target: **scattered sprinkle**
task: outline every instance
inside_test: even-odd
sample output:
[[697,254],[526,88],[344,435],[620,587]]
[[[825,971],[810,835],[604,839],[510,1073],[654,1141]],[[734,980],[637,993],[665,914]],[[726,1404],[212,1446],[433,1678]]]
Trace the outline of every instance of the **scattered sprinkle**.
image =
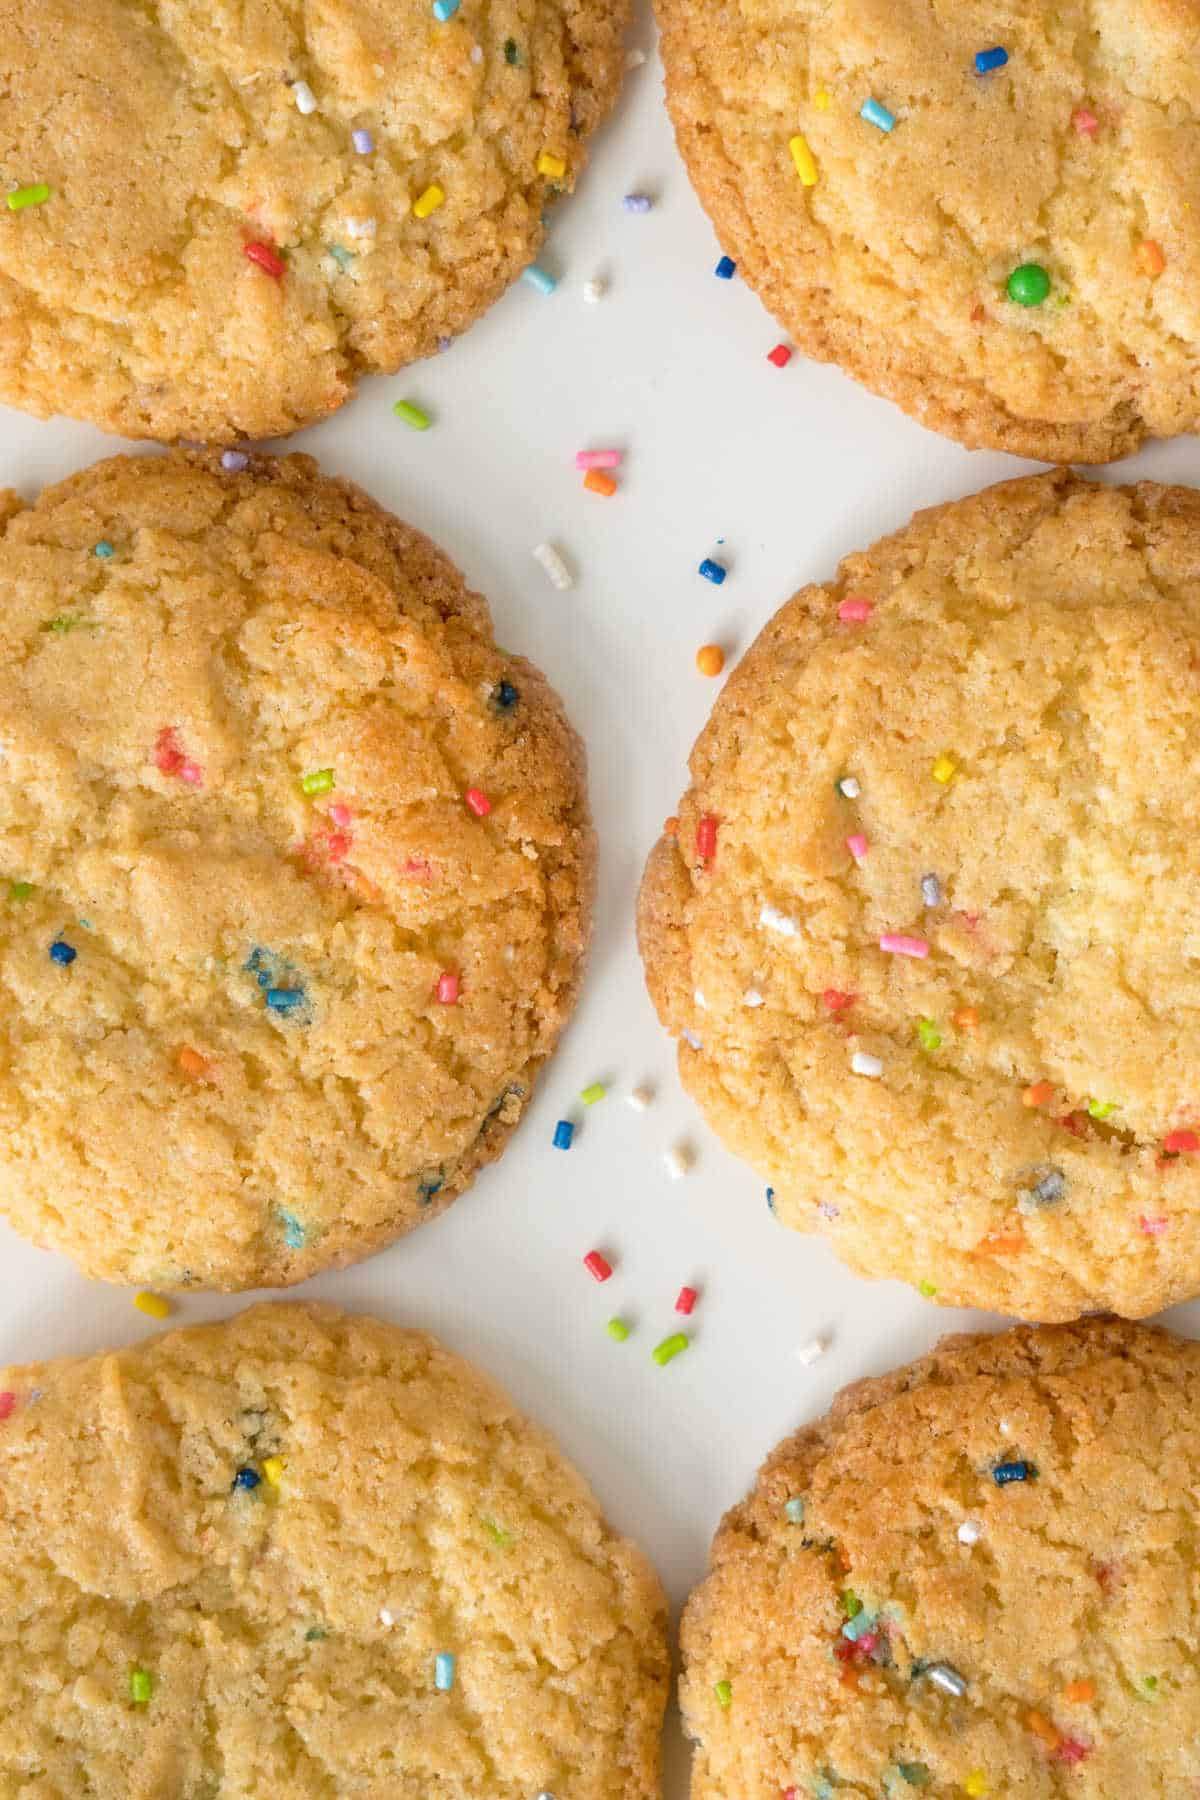
[[973,1030],[978,1027],[980,1020],[978,1009],[973,1006],[966,1006],[956,1010],[952,1017],[952,1021],[956,1028],[966,1030]]
[[253,1492],[261,1484],[261,1476],[255,1469],[249,1466],[243,1466],[237,1470],[231,1484],[232,1491]]
[[1169,1154],[1200,1152],[1200,1138],[1194,1130],[1180,1129],[1165,1135],[1162,1145],[1163,1150]]
[[972,1519],[967,1519],[960,1524],[956,1533],[958,1541],[968,1547],[975,1545],[983,1537],[984,1527],[979,1521]]
[[944,1662],[936,1662],[927,1666],[924,1672],[929,1682],[941,1690],[955,1697],[963,1697],[968,1689],[968,1682],[951,1664]]
[[554,181],[561,180],[566,172],[566,162],[562,157],[548,150],[543,150],[539,156],[536,165],[538,173]]
[[698,573],[705,579],[717,586],[723,585],[728,572],[725,566],[711,558],[705,557],[698,567]]
[[305,1227],[294,1215],[282,1209],[278,1215],[282,1226],[285,1243],[289,1248],[296,1249],[303,1247],[307,1239],[307,1232]]
[[839,794],[848,799],[857,799],[861,793],[861,786],[859,780],[851,775],[840,777],[835,785]]
[[17,1395],[11,1391],[1,1391],[0,1396],[0,1421],[5,1421],[11,1417],[17,1406]]
[[1156,279],[1165,271],[1166,259],[1160,245],[1154,240],[1147,239],[1138,246],[1135,259],[1138,271],[1152,279]]
[[891,133],[896,123],[894,115],[876,99],[870,98],[863,102],[859,116],[866,122],[875,126],[884,133]]
[[1071,1704],[1086,1704],[1094,1699],[1096,1691],[1094,1682],[1085,1679],[1067,1683],[1063,1690],[1063,1698]]
[[792,358],[793,352],[789,346],[781,343],[775,346],[767,355],[767,361],[777,368],[786,367]]
[[760,911],[759,923],[766,928],[787,936],[796,936],[799,931],[799,924],[797,920],[769,903],[764,903]]
[[278,1013],[285,1014],[292,1012],[303,1004],[305,997],[303,988],[268,988],[265,993],[265,1000],[268,1008]]
[[675,1312],[685,1315],[691,1315],[698,1298],[698,1290],[689,1286],[682,1286],[675,1302]]
[[634,48],[627,53],[625,61],[625,69],[630,72],[644,65],[647,59],[644,50]]
[[873,602],[862,596],[850,595],[839,604],[837,616],[842,622],[857,623],[865,623],[870,617],[873,610]]
[[1107,1119],[1116,1110],[1117,1102],[1101,1102],[1092,1098],[1087,1104],[1087,1111],[1090,1117],[1099,1121]]
[[[1066,1189],[1066,1179],[1061,1170],[1049,1166],[1040,1175],[1033,1187],[1026,1191],[1032,1204],[1041,1207],[1055,1204],[1064,1197]],[[1024,1197],[1018,1202],[1019,1210],[1028,1210]]]
[[403,399],[394,403],[393,410],[394,414],[415,430],[422,431],[429,429],[431,422],[430,416],[421,408],[411,401]]
[[604,1084],[599,1082],[594,1082],[585,1087],[581,1092],[580,1097],[583,1104],[590,1106],[605,1098],[607,1089]]
[[309,84],[302,80],[297,80],[292,85],[292,91],[297,109],[302,115],[309,116],[317,110],[317,101]]
[[77,951],[65,941],[58,939],[53,942],[48,950],[51,961],[60,966],[67,967],[73,963],[77,955]]
[[1047,1104],[1054,1098],[1055,1090],[1054,1084],[1048,1081],[1039,1081],[1028,1086],[1024,1089],[1021,1096],[1023,1105],[1029,1108],[1039,1108]]
[[413,212],[416,218],[424,220],[444,204],[445,198],[444,191],[436,184],[430,184],[413,204]]
[[653,1090],[645,1085],[638,1085],[627,1095],[627,1104],[634,1110],[638,1112],[644,1112],[650,1104],[653,1098]]
[[435,1658],[435,1688],[440,1692],[449,1692],[454,1686],[456,1662],[455,1656],[448,1652],[440,1652]]
[[653,209],[653,199],[645,194],[629,193],[623,196],[622,204],[624,211],[635,214],[647,214]]
[[856,995],[831,988],[823,991],[821,998],[824,1005],[829,1012],[836,1015],[853,1004]]
[[115,548],[109,540],[101,539],[93,547],[93,555],[101,560],[111,560],[115,555]]
[[553,1147],[566,1151],[571,1148],[575,1126],[570,1120],[559,1120],[556,1124],[553,1136]]
[[697,822],[695,842],[696,855],[705,866],[713,861],[716,853],[718,822],[714,815],[704,813]]
[[356,153],[363,156],[372,154],[375,148],[375,142],[372,134],[367,128],[359,128],[352,131],[351,136],[352,145]]
[[714,269],[714,275],[718,278],[724,280],[731,280],[736,272],[736,263],[727,255],[722,255]]
[[612,497],[617,491],[617,482],[609,475],[597,469],[589,469],[584,477],[583,486],[586,490],[596,493],[604,497]]
[[659,1367],[664,1366],[688,1348],[690,1340],[684,1333],[675,1333],[662,1340],[652,1351],[652,1358]]
[[262,1464],[262,1470],[263,1476],[269,1486],[276,1489],[281,1487],[284,1473],[286,1469],[286,1459],[278,1455],[265,1458]]
[[460,997],[460,976],[456,971],[443,971],[438,978],[436,985],[436,999],[439,1004],[448,1005],[456,1005]]
[[827,1341],[820,1336],[815,1336],[797,1347],[794,1353],[795,1359],[803,1366],[811,1366],[824,1354],[827,1348]]
[[884,1064],[880,1058],[861,1051],[854,1051],[851,1060],[852,1073],[872,1079],[878,1079],[884,1072]]
[[559,591],[567,591],[573,586],[573,578],[561,554],[550,543],[542,543],[535,546],[532,552],[534,558],[544,570],[554,588]]
[[764,1004],[764,996],[758,988],[750,987],[745,990],[742,996],[743,1005],[755,1010]]
[[521,278],[526,284],[533,287],[544,296],[548,296],[554,293],[557,285],[557,279],[538,265],[532,264],[523,270]]
[[975,69],[978,74],[984,74],[1006,65],[1009,59],[1007,50],[1001,46],[977,52],[975,56]]
[[795,1524],[803,1524],[805,1517],[805,1503],[802,1497],[791,1497],[784,1503],[784,1513],[789,1522]]
[[335,785],[334,772],[332,768],[324,768],[308,772],[301,778],[300,785],[303,792],[310,796],[325,793],[333,789]]
[[486,817],[493,809],[490,801],[479,788],[472,787],[467,790],[464,797],[465,803],[470,811],[478,817]]
[[697,651],[695,660],[698,671],[706,677],[715,678],[722,673],[725,661],[723,650],[717,644],[705,644]]
[[920,885],[923,904],[928,908],[935,908],[941,904],[942,898],[941,884],[936,874],[929,873],[922,876]]
[[141,1291],[135,1295],[133,1303],[136,1309],[146,1315],[155,1319],[164,1319],[170,1315],[172,1309],[169,1301],[162,1296],[148,1291]]
[[228,472],[243,472],[249,465],[249,456],[244,452],[232,450],[227,450],[222,453],[220,461],[222,468]]
[[131,1700],[134,1704],[143,1705],[148,1703],[151,1697],[153,1684],[150,1672],[140,1667],[134,1667],[130,1673],[130,1694]]
[[582,1260],[585,1267],[598,1283],[603,1283],[610,1279],[613,1272],[612,1265],[601,1252],[594,1250],[586,1254]]
[[614,1316],[607,1322],[606,1331],[610,1338],[617,1342],[624,1342],[630,1337],[630,1328],[626,1322],[619,1317]]
[[13,881],[9,883],[8,894],[9,900],[15,903],[20,903],[31,897],[35,890],[35,884],[27,881]]
[[1051,286],[1050,278],[1047,272],[1041,265],[1031,263],[1021,265],[1014,269],[1008,278],[1006,288],[1009,299],[1018,305],[1029,308],[1041,305],[1049,295]]
[[340,271],[345,273],[355,259],[355,255],[340,245],[332,243],[329,247],[329,253]]
[[1036,1478],[1037,1470],[1032,1464],[1024,1460],[997,1463],[991,1470],[993,1481],[998,1488],[1015,1483],[1021,1483]]
[[51,190],[46,183],[37,183],[10,191],[6,196],[8,208],[15,213],[43,204],[50,198]]
[[817,165],[807,140],[802,134],[796,133],[790,138],[788,146],[794,166],[802,184],[806,187],[816,186],[818,178]]
[[622,452],[615,449],[599,449],[595,450],[580,450],[575,453],[575,466],[577,470],[586,470],[594,468],[610,469],[619,467],[622,459]]
[[679,1179],[687,1174],[692,1164],[692,1155],[684,1146],[677,1146],[667,1150],[662,1157],[668,1174],[671,1179]]
[[919,1041],[923,1049],[932,1053],[941,1047],[943,1041],[942,1036],[935,1023],[928,1018],[922,1017],[917,1020],[917,1033]]
[[989,1785],[986,1775],[983,1771],[977,1770],[968,1774],[964,1783],[964,1793],[971,1800],[980,1800],[989,1793]]
[[387,1628],[391,1628],[395,1623],[394,1615],[390,1609],[385,1607],[380,1609],[379,1617],[380,1623]]
[[867,837],[861,833],[855,833],[847,837],[846,844],[851,855],[857,863],[865,859],[869,851],[869,843]]
[[601,278],[592,278],[585,283],[582,290],[582,296],[585,303],[592,305],[597,304],[602,298],[606,290],[606,284]]
[[957,771],[957,765],[948,755],[942,754],[935,761],[932,768],[933,779],[943,785],[949,784]]
[[1036,1736],[1052,1751],[1057,1750],[1061,1741],[1061,1735],[1053,1725],[1039,1712],[1032,1710],[1025,1715],[1025,1725]]
[[926,959],[929,953],[929,943],[923,938],[904,934],[886,933],[879,937],[879,949],[884,952],[917,959]]
[[1149,1217],[1142,1215],[1139,1219],[1139,1229],[1146,1235],[1153,1237],[1164,1235],[1168,1231],[1170,1220],[1164,1215]]
[[1082,136],[1089,137],[1093,136],[1098,129],[1099,123],[1097,116],[1089,108],[1081,107],[1072,112],[1071,122],[1077,134]]
[[725,1679],[715,1683],[714,1692],[719,1704],[724,1710],[730,1706],[732,1699],[732,1686],[729,1680]]
[[517,66],[520,62],[520,53],[519,48],[515,40],[510,38],[505,41],[504,50],[505,62],[510,66]]
[[447,22],[459,10],[460,0],[433,0],[432,12],[435,18],[442,23]]
[[244,255],[271,277],[277,280],[282,278],[286,270],[286,263],[272,247],[260,241],[251,241],[244,246]]

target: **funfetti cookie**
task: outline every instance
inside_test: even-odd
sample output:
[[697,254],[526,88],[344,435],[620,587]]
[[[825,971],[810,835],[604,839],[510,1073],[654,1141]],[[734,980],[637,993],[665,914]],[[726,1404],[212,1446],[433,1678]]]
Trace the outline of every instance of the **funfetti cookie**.
[[0,1641],[0,1791],[111,1800],[287,1795],[295,1800],[433,1795],[463,1800],[659,1800],[659,1742],[668,1668],[665,1600],[646,1558],[608,1526],[585,1482],[496,1386],[429,1337],[321,1306],[261,1306],[227,1323],[167,1333],[133,1350],[6,1370],[0,1395],[0,1562],[5,1596]]
[[358,1259],[437,1213],[504,1147],[575,999],[588,935],[594,855],[580,744],[538,670],[494,645],[487,605],[430,542],[310,461],[178,453],[104,462],[21,507],[11,494],[0,549],[0,1212],[37,1243],[68,1252],[91,1275],[155,1287],[280,1285]]
[[1099,1307],[1139,1317],[1200,1291],[1200,853],[1188,800],[1200,781],[1200,494],[1148,484],[1120,491],[1062,473],[1013,482],[917,516],[903,531],[845,562],[833,582],[803,589],[767,625],[725,688],[695,748],[676,833],[659,841],[644,877],[639,923],[648,983],[662,1020],[678,1040],[681,1077],[717,1131],[761,1172],[783,1225],[822,1232],[858,1272],[904,1278],[938,1301],[1061,1320]]
[[657,0],[670,106],[681,151],[726,252],[805,354],[837,364],[927,425],[960,441],[1048,461],[1107,461],[1134,452],[1143,439],[1195,432],[1200,418],[1200,89],[1200,7],[1192,0],[1163,4],[1047,5],[1044,0],[1010,0],[1000,8],[973,0],[804,0],[715,5],[708,0]]
[[1187,1800],[1200,1783],[1200,1754],[1192,1721],[1200,1704],[1195,1544],[1188,1526],[1200,1464],[1200,1346],[1158,1330],[1110,1320],[950,1340],[913,1366],[845,1389],[826,1418],[800,1431],[769,1456],[748,1498],[724,1518],[713,1545],[709,1576],[691,1597],[682,1622],[684,1721],[696,1743],[691,1800],[838,1800],[842,1796],[951,1800],[1055,1800],[1067,1793],[1081,1800]]
[[124,0],[0,0],[0,171],[8,205],[0,211],[0,400],[42,416],[66,412],[131,437],[222,441],[284,434],[336,410],[366,373],[394,370],[449,345],[534,261],[544,238],[543,213],[581,174],[589,138],[616,99],[626,0],[535,0],[489,8],[478,0],[332,0],[298,8],[270,0],[183,0],[164,8]]

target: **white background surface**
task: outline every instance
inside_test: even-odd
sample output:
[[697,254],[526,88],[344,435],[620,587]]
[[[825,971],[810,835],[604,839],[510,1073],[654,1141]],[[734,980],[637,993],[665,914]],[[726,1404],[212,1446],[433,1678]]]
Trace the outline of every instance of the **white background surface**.
[[[642,1542],[678,1605],[702,1572],[712,1530],[777,1439],[824,1408],[839,1385],[907,1360],[973,1317],[932,1307],[898,1285],[858,1282],[820,1244],[774,1225],[757,1175],[722,1152],[679,1089],[673,1056],[644,992],[634,941],[633,904],[642,861],[681,792],[686,756],[719,687],[694,672],[695,648],[715,639],[736,655],[790,592],[929,506],[1023,471],[1001,455],[970,454],[926,432],[837,373],[798,358],[780,372],[765,357],[783,336],[744,285],[712,278],[719,250],[672,145],[654,55],[633,74],[576,197],[559,208],[542,261],[561,281],[549,299],[521,284],[443,357],[367,386],[337,418],[292,441],[433,536],[492,602],[499,642],[533,656],[556,684],[587,744],[601,856],[595,944],[581,1008],[509,1150],[443,1218],[359,1267],[292,1290],[431,1329],[501,1380],[587,1474],[615,1523]],[[119,1345],[155,1328],[133,1309],[129,1292],[84,1281],[65,1260],[31,1249],[0,1224],[0,1359],[21,1360]],[[0,413],[0,481],[27,494],[122,446],[83,426]],[[1154,448],[1101,478],[1200,480],[1200,448],[1189,440]],[[609,501],[582,491],[574,450],[615,445],[627,450],[619,495]],[[672,1301],[684,1281],[701,1288],[690,1351],[660,1371],[650,1348],[678,1323]],[[570,593],[555,592],[529,554],[545,538],[559,545],[578,575]],[[667,1800],[686,1795],[686,1752],[672,1718],[667,1745]],[[230,1314],[240,1297],[182,1297],[175,1323]],[[398,397],[414,398],[434,416],[432,430],[413,434],[389,410]],[[698,1152],[693,1173],[671,1183],[660,1153],[684,1140]],[[695,573],[720,537],[730,577],[719,591]],[[579,1260],[599,1245],[617,1265],[613,1281],[596,1287]],[[792,1353],[816,1332],[830,1334],[829,1354],[808,1369]],[[582,1120],[569,1155],[550,1148],[556,1118]],[[623,1095],[644,1080],[658,1089],[650,1111],[635,1115]],[[593,1079],[610,1083],[610,1098],[585,1113],[576,1096]],[[603,1326],[618,1311],[636,1327],[627,1344],[612,1344]],[[599,274],[611,284],[599,306],[582,303],[583,282]],[[655,197],[648,217],[622,211],[627,190]],[[652,28],[642,19],[630,41],[652,51]],[[1195,1305],[1172,1320],[1200,1335]]]

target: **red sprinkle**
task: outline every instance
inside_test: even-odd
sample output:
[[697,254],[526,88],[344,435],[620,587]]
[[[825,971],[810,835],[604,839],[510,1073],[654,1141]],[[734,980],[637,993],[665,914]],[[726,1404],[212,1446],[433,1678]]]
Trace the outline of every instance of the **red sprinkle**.
[[483,817],[488,815],[492,809],[491,801],[477,788],[469,788],[465,795],[465,802],[468,807],[476,816]]
[[452,1005],[458,1002],[460,994],[460,978],[458,973],[451,971],[445,971],[439,976],[436,986],[436,998],[440,1004]]
[[281,279],[286,271],[286,264],[272,247],[260,241],[251,241],[244,246],[244,255],[274,279]]
[[1072,115],[1072,124],[1077,133],[1084,136],[1092,136],[1097,131],[1099,122],[1096,116],[1089,108],[1081,107],[1076,109]]
[[17,1395],[11,1391],[2,1391],[0,1395],[0,1421],[7,1420],[15,1410],[17,1403]]
[[675,1303],[675,1309],[677,1313],[688,1315],[692,1313],[698,1297],[698,1291],[692,1287],[684,1286],[680,1290]]
[[155,741],[153,756],[154,764],[162,774],[169,776],[176,776],[188,785],[198,788],[203,785],[203,773],[198,764],[186,757],[179,743],[176,727],[164,727],[159,733]]
[[607,1281],[612,1275],[612,1266],[604,1256],[598,1251],[592,1250],[583,1259],[584,1265],[594,1277],[596,1281],[601,1283]]
[[410,879],[423,882],[431,879],[433,873],[432,866],[427,859],[419,857],[410,857],[405,860],[401,870],[402,875]]
[[842,992],[831,988],[824,991],[822,995],[822,1001],[829,1012],[835,1014],[844,1010],[851,1006],[857,997],[855,994]]
[[1152,1217],[1141,1216],[1139,1220],[1140,1229],[1144,1234],[1154,1237],[1162,1235],[1169,1229],[1169,1220],[1165,1215]]
[[325,839],[325,847],[328,859],[333,864],[338,864],[344,861],[351,847],[352,839],[349,834],[338,832],[328,833]]
[[714,815],[706,814],[701,816],[697,824],[695,839],[695,847],[698,858],[705,864],[711,863],[716,853],[718,821]]
[[1172,1131],[1163,1138],[1162,1149],[1169,1154],[1182,1153],[1194,1153],[1200,1150],[1200,1139],[1195,1132],[1187,1129]]
[[790,347],[784,344],[779,344],[768,353],[767,360],[777,368],[785,368],[790,361],[793,353]]

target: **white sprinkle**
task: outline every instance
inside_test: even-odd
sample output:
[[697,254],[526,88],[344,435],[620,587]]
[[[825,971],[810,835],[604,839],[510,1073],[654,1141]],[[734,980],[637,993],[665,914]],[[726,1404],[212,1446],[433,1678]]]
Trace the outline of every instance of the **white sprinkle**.
[[685,1029],[681,1034],[683,1039],[692,1050],[699,1051],[702,1049],[701,1041],[694,1032],[689,1029]]
[[477,44],[472,47],[469,54],[470,60],[473,64],[478,65],[482,63],[484,59],[484,53],[481,45]]
[[799,921],[766,902],[760,912],[759,922],[762,926],[788,936],[798,935]]
[[978,1542],[983,1534],[983,1524],[970,1518],[962,1522],[957,1530],[957,1537],[959,1542],[967,1546],[972,1546]]
[[673,1180],[679,1179],[688,1173],[693,1161],[692,1152],[686,1147],[681,1145],[672,1148],[664,1153],[663,1160],[669,1176]]
[[297,109],[301,114],[306,116],[311,114],[317,110],[317,102],[309,84],[301,80],[293,83],[293,92]]
[[751,987],[743,995],[743,1004],[750,1008],[757,1008],[763,1006],[764,998],[762,994],[757,988]]
[[694,992],[694,1001],[697,1007],[702,1010],[707,1010],[707,1002],[702,992],[698,988]]
[[592,305],[597,304],[602,298],[606,290],[606,284],[601,278],[594,278],[589,280],[584,284],[582,292],[585,303]]
[[874,1079],[881,1077],[884,1071],[884,1065],[881,1059],[860,1051],[855,1051],[852,1056],[851,1061],[852,1073]]
[[573,578],[564,560],[558,551],[550,543],[542,543],[535,546],[532,552],[533,557],[543,569],[554,587],[559,591],[567,591],[573,586]]
[[358,240],[374,238],[377,231],[377,222],[374,217],[357,219],[347,219],[345,228],[347,235]]
[[840,779],[837,783],[838,791],[845,797],[849,799],[858,798],[861,792],[861,787],[858,779],[852,776],[847,776]]
[[825,1352],[828,1346],[826,1340],[819,1335],[796,1347],[794,1354],[797,1360],[804,1366],[809,1366],[817,1361]]
[[627,1103],[634,1110],[638,1112],[644,1112],[652,1101],[654,1096],[653,1089],[643,1083],[631,1090],[627,1097]]
[[381,1623],[386,1627],[390,1628],[394,1623],[394,1616],[392,1612],[385,1607],[380,1610],[379,1617]]
[[626,71],[631,71],[645,64],[647,59],[644,51],[635,48],[630,50],[627,54],[625,62]]
[[929,1666],[926,1671],[926,1678],[933,1685],[955,1697],[962,1697],[968,1692],[968,1684],[964,1677],[951,1665],[946,1663],[936,1663]]

